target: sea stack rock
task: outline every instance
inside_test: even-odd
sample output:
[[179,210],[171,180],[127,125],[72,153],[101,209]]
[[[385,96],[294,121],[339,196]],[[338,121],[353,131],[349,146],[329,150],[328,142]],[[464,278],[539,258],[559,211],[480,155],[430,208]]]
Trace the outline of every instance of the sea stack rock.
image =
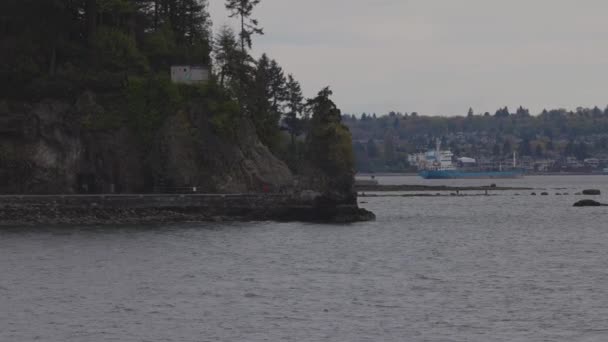
[[596,201],[588,199],[587,199],[576,202],[574,205],[574,207],[590,207],[605,206],[607,205]]
[[583,190],[582,194],[585,195],[601,195],[601,191],[597,189],[586,189],[588,190]]

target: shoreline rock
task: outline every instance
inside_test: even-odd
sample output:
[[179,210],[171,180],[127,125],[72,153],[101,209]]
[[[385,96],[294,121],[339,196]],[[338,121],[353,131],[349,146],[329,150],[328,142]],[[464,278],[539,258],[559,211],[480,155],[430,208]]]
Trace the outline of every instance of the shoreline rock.
[[586,200],[581,200],[575,203],[574,206],[575,207],[593,207],[604,206],[608,206],[608,204],[604,204],[596,201],[595,200],[585,199]]
[[244,194],[242,195],[113,195],[91,196],[0,196],[0,226],[63,225],[112,225],[135,224],[154,224],[188,222],[257,221],[295,221],[321,223],[348,223],[375,220],[374,214],[353,204],[339,204],[317,199],[311,200],[297,196],[264,194]]

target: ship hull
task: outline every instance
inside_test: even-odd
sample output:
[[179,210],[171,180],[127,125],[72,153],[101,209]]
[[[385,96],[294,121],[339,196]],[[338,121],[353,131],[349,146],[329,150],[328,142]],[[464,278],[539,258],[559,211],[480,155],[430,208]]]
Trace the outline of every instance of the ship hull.
[[470,171],[448,170],[427,170],[419,172],[419,176],[425,179],[491,179],[520,178],[524,176],[524,172],[520,170],[504,171]]

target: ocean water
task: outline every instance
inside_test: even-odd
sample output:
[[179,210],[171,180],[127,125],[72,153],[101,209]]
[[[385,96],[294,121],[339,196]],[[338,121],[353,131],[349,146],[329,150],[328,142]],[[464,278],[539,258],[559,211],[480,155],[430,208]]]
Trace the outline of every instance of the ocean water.
[[[532,186],[545,189],[551,196],[530,196],[530,191],[513,191],[476,197],[390,197],[360,198],[363,206],[377,213],[378,221],[348,225],[321,225],[274,222],[106,227],[17,227],[0,229],[0,341],[96,341],[535,341],[608,341],[608,208],[573,208],[572,203],[586,197],[573,194],[589,187],[603,190],[600,200],[608,203],[608,177],[553,176],[491,181],[500,185]],[[414,183],[458,185],[478,185],[488,181],[426,181],[411,177],[378,177],[382,183]]]

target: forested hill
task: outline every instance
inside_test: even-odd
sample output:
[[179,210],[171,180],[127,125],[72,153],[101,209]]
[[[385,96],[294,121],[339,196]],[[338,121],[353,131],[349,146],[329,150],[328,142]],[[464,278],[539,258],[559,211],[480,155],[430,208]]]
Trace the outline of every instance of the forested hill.
[[[380,116],[374,114],[344,115],[344,122],[352,131],[358,171],[411,171],[415,170],[407,163],[407,155],[435,147],[436,140],[440,139],[444,148],[450,149],[458,156],[466,156],[498,162],[511,158],[513,152],[518,152],[521,158],[529,163],[530,170],[544,171],[557,171],[576,168],[589,170],[606,166],[608,159],[608,109],[592,108],[579,108],[573,112],[562,109],[546,110],[533,116],[526,108],[520,107],[514,112],[505,107],[499,109],[494,113],[477,114],[471,109],[466,116],[447,117],[433,116],[423,116],[416,113],[406,114],[393,112]],[[585,159],[599,159],[599,164],[585,165]],[[538,170],[541,162],[544,169]]]
[[[205,191],[238,192],[265,189],[268,185],[277,190],[293,184],[293,175],[310,176],[318,183],[347,189],[352,181],[353,163],[350,132],[341,124],[341,114],[330,98],[332,93],[327,87],[307,101],[297,80],[266,54],[258,58],[250,53],[256,37],[265,33],[253,14],[260,0],[225,0],[225,8],[240,26],[235,30],[227,26],[213,33],[206,0],[1,0],[0,8],[0,192],[44,193],[61,192],[128,192],[194,186]],[[195,66],[210,71],[210,79],[195,84],[182,84],[171,79],[171,66]],[[331,183],[340,178],[342,183]]]
[[115,80],[137,75],[142,76],[166,69],[174,63],[210,64],[211,39],[210,34],[210,19],[205,9],[206,3],[195,0],[68,0],[3,0],[0,6],[2,45],[1,53],[3,62],[1,66],[3,93],[30,99],[34,96],[43,97],[51,95],[72,95],[82,86],[103,90],[123,87]]

